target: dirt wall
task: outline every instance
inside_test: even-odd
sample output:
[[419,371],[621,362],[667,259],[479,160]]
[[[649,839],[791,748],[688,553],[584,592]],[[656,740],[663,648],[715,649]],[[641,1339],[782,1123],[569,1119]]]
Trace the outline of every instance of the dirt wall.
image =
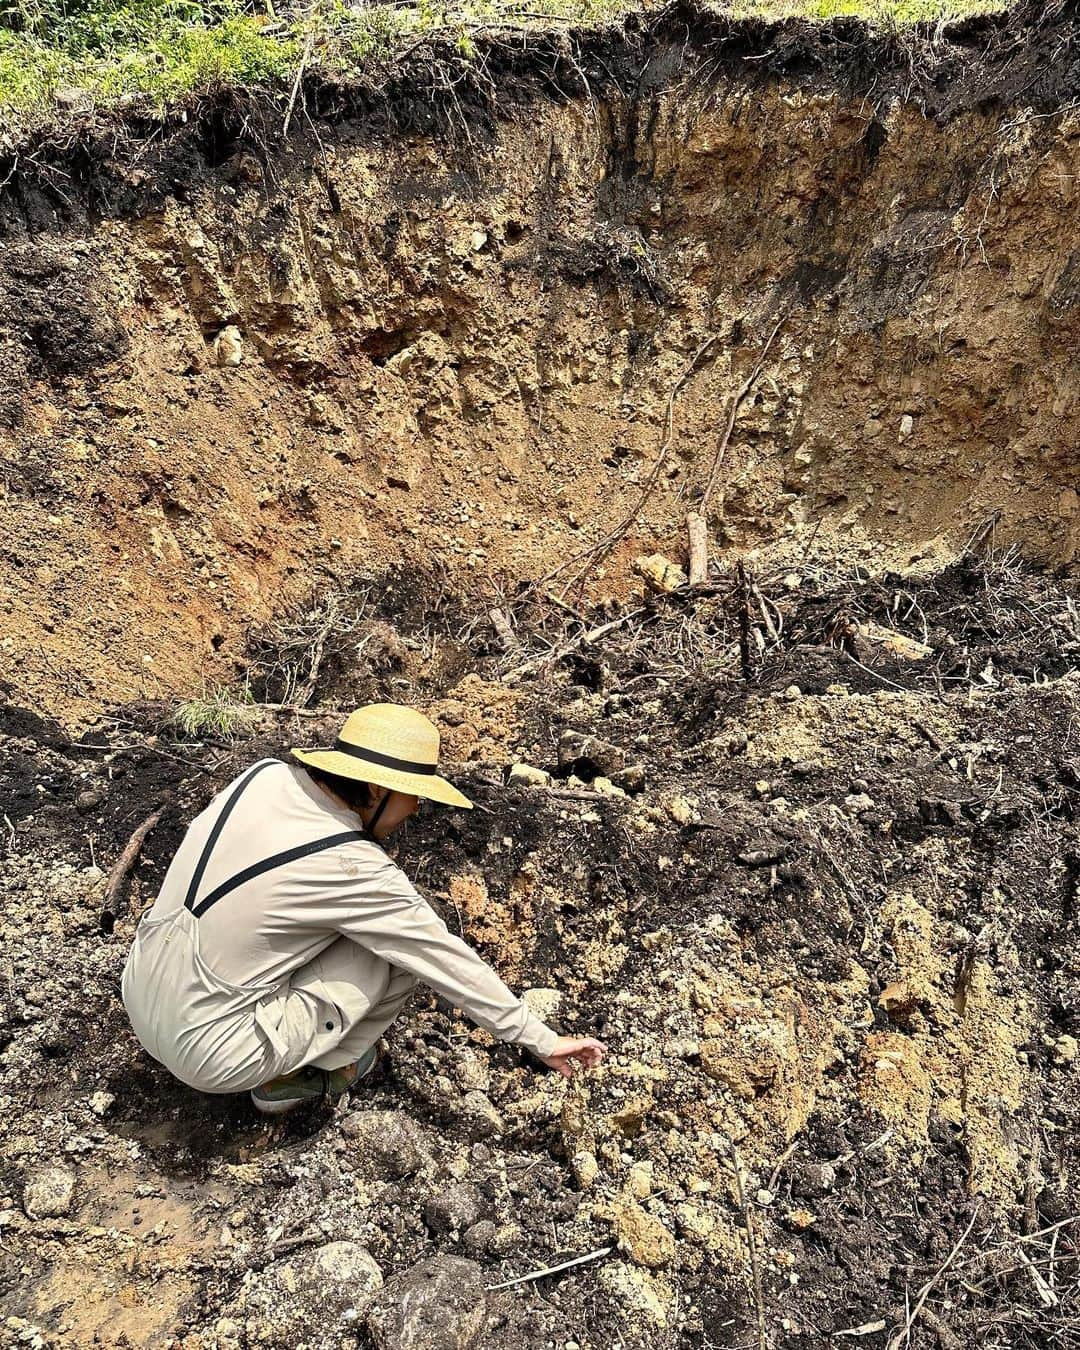
[[7,239],[2,255],[3,671],[17,697],[78,722],[112,699],[180,693],[227,674],[246,625],[310,587],[381,564],[442,566],[495,592],[573,555],[618,521],[655,459],[673,411],[669,459],[634,531],[592,582],[596,594],[625,592],[632,554],[658,545],[679,554],[684,513],[703,492],[735,395],[783,318],[724,456],[709,509],[718,555],[847,556],[873,568],[928,566],[951,554],[995,511],[998,538],[1054,565],[1075,560],[1080,512],[1071,459],[1078,429],[1076,191],[1080,113],[968,109],[942,124],[913,106],[727,74],[706,87],[658,56],[637,95],[537,106],[450,151],[438,138],[415,136],[380,147],[345,130],[268,162],[242,147],[199,182],[143,215]]

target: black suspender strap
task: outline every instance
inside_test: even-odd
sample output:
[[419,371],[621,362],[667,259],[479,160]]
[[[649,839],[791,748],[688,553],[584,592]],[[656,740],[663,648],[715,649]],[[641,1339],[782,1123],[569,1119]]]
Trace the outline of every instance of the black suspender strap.
[[366,839],[362,831],[346,831],[337,834],[312,841],[277,854],[244,869],[212,891],[192,909],[194,916],[199,917],[221,898],[246,882],[277,867],[346,842]]
[[192,876],[184,903],[185,908],[194,912],[197,892],[211,855],[226,822],[242,793],[257,774],[278,760],[266,760],[256,765],[237,785],[226,802],[214,824]]

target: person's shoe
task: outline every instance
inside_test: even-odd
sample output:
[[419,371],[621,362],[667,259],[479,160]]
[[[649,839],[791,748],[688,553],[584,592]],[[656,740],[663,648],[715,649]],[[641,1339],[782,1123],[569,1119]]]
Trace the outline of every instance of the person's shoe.
[[349,1091],[371,1072],[375,1065],[377,1057],[377,1048],[373,1046],[351,1065],[347,1065],[335,1070],[327,1071],[327,1095],[334,1100]]
[[305,1066],[271,1080],[250,1091],[251,1101],[262,1114],[281,1114],[309,1101],[316,1101],[326,1095],[326,1071],[314,1066]]
[[304,1103],[328,1097],[333,1100],[342,1096],[372,1070],[376,1060],[376,1047],[372,1047],[353,1064],[329,1071],[312,1065],[305,1066],[273,1079],[251,1091],[251,1101],[262,1114],[282,1114]]

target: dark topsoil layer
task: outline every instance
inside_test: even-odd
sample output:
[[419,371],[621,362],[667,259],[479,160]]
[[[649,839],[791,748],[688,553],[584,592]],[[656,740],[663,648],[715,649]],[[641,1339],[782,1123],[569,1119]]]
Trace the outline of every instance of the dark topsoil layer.
[[[1043,1031],[1024,1046],[1037,1090],[1014,1120],[1016,1147],[1040,1164],[1004,1216],[982,1203],[970,1247],[1041,1229],[1076,1214],[1077,1080],[1050,1052],[1054,1036],[1080,1034],[1076,888],[1080,871],[1080,749],[1072,732],[1080,639],[1074,583],[968,558],[934,579],[761,585],[784,627],[773,642],[737,586],[701,597],[658,597],[650,613],[522,683],[525,714],[556,778],[552,789],[506,787],[500,769],[462,766],[456,775],[482,808],[472,813],[428,813],[409,826],[401,861],[429,895],[462,871],[482,872],[494,903],[507,903],[511,881],[531,853],[561,892],[560,904],[535,915],[522,982],[569,990],[558,1025],[619,1040],[625,1033],[612,989],[584,979],[563,939],[602,938],[614,914],[631,949],[618,986],[651,977],[653,957],[639,938],[664,924],[677,933],[723,913],[755,952],[809,980],[843,980],[855,956],[872,974],[871,1002],[880,1029],[898,1030],[875,1000],[892,969],[876,916],[885,893],[911,874],[910,847],[932,837],[948,842],[964,879],[935,917],[955,923],[956,998],[975,952],[994,965],[1002,937],[1019,951],[1018,980]],[[27,937],[12,942],[13,976],[0,1013],[0,1086],[47,1151],[60,1122],[101,1135],[101,1120],[82,1124],[86,1094],[106,1082],[117,1098],[104,1130],[139,1141],[162,1173],[198,1181],[217,1160],[271,1159],[263,1184],[242,1196],[255,1231],[348,1235],[359,1221],[348,1199],[354,1145],[319,1110],[262,1126],[242,1098],[203,1098],[177,1084],[132,1042],[116,992],[133,914],[112,928],[89,909],[65,915],[63,947],[46,955]],[[787,1231],[771,1210],[758,1214],[759,1239],[795,1252],[797,1285],[766,1271],[763,1292],[773,1346],[813,1348],[879,1310],[889,1323],[857,1343],[879,1350],[975,1215],[965,1130],[934,1115],[922,1171],[878,1169],[863,1153],[883,1129],[871,1111],[818,1109],[775,1182],[788,1206],[811,1205],[818,1221],[806,1232]],[[78,745],[30,713],[8,706],[0,721],[0,789],[16,854],[86,863],[91,830],[101,865],[111,866],[136,824],[163,801],[167,811],[133,871],[132,911],[149,902],[190,816],[247,763],[291,744],[288,731],[229,747],[154,738],[154,709],[132,709]],[[459,1097],[438,1086],[454,1075],[454,1022],[429,998],[389,1036],[389,1058],[363,1104],[403,1112],[434,1130],[442,1146],[466,1152],[484,1214],[522,1229],[509,1274],[552,1261],[552,1231],[582,1203],[551,1121],[519,1121],[498,1140],[479,1140]],[[965,703],[955,739],[945,741],[916,717],[908,744],[872,740],[825,763],[748,764],[736,733],[749,696],[779,689],[795,700],[841,681],[856,695],[904,688],[935,708],[953,692],[994,687],[999,696]],[[1054,1251],[1061,1304],[1044,1309],[1026,1271],[1012,1256],[939,1283],[911,1334],[914,1347],[1077,1345],[1077,1234],[1066,1226]],[[483,1346],[636,1344],[634,1327],[589,1266],[568,1280],[543,1283],[493,1312]],[[363,1236],[387,1275],[454,1245],[416,1177],[398,1176],[379,1197],[375,1233]],[[684,1309],[695,1303],[676,1343],[701,1347],[755,1344],[753,1313],[741,1275],[710,1262],[680,1274]],[[681,827],[669,819],[643,840],[621,827],[635,803],[566,786],[565,778],[624,773],[632,760],[645,767],[644,802],[660,789],[693,793],[707,806],[699,820]],[[259,1241],[209,1257],[184,1326],[210,1329],[265,1248]],[[871,798],[842,840],[765,811],[755,782],[764,776],[792,807],[827,808],[855,791]],[[24,1291],[16,1310],[33,1310],[32,1291],[57,1254],[30,1242],[0,1244],[0,1281]],[[403,694],[375,672],[342,670],[315,697],[330,704]],[[868,620],[886,623],[933,648],[921,663],[891,657],[854,634]],[[12,1145],[11,1111],[0,1118],[0,1188],[15,1193],[34,1156]],[[565,640],[562,611],[522,609],[520,630]],[[496,666],[494,637],[473,626],[468,637],[477,668]],[[505,1258],[479,1241],[473,1254],[493,1279],[507,1277]],[[750,644],[750,680],[739,673],[742,624],[765,635]],[[646,1158],[664,1133],[646,1129],[622,1146]],[[6,914],[49,903],[49,896],[8,893]],[[567,729],[598,738],[586,741],[554,747]],[[493,1062],[513,1066],[517,1052],[497,1046]]]
[[[1080,16],[1076,0],[1019,3],[1004,13],[888,35],[852,18],[827,22],[732,20],[691,0],[678,0],[656,13],[628,15],[620,26],[528,33],[525,39],[492,32],[478,37],[476,57],[465,62],[451,43],[432,43],[404,66],[380,72],[380,78],[342,84],[313,73],[304,80],[304,130],[295,119],[294,146],[318,165],[318,131],[330,128],[342,143],[416,132],[452,139],[466,120],[473,146],[492,134],[499,119],[520,116],[535,99],[628,99],[632,108],[676,80],[698,94],[725,79],[783,78],[883,105],[895,98],[910,100],[943,122],[969,109],[1020,106],[1056,111],[1080,93]],[[0,233],[38,232],[96,217],[136,214],[153,209],[170,195],[180,199],[224,172],[242,151],[253,149],[269,158],[284,150],[280,128],[288,90],[227,89],[182,100],[163,117],[139,107],[89,114],[72,113],[0,155]]]

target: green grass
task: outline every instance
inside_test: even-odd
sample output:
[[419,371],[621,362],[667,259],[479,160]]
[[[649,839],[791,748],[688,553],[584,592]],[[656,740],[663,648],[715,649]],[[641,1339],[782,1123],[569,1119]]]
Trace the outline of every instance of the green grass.
[[[0,0],[0,126],[10,130],[43,121],[65,106],[110,106],[136,99],[160,110],[185,94],[227,85],[287,90],[301,62],[336,75],[373,71],[430,35],[450,39],[467,58],[472,55],[474,34],[485,26],[534,28],[559,24],[598,22],[644,6],[623,0],[425,0],[353,7],[340,0],[315,0],[301,10],[275,14],[272,0]],[[1002,9],[994,0],[732,0],[717,6],[736,17],[823,19],[858,14],[877,24],[893,26]]]
[[223,685],[207,691],[202,697],[180,702],[172,711],[167,723],[185,738],[196,740],[212,739],[229,741],[237,739],[251,730],[259,714],[250,691],[246,689],[236,693]]

